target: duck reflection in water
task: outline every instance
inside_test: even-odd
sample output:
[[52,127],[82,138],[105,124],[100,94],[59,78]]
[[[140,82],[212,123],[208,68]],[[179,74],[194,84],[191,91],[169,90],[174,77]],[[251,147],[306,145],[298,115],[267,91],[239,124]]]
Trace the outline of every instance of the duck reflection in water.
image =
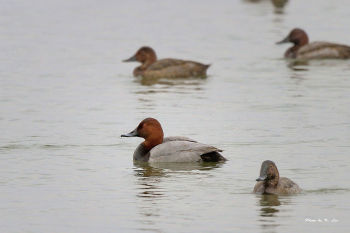
[[260,210],[260,216],[267,217],[273,217],[275,214],[276,213],[280,211],[275,207],[282,205],[281,204],[279,200],[278,195],[272,194],[267,194],[265,195],[261,195],[261,199],[260,199],[259,203],[262,208]]
[[287,62],[287,67],[294,71],[307,71],[310,70],[306,67],[309,65],[309,61],[307,60],[289,60],[285,61]]
[[192,163],[154,163],[150,164],[147,162],[138,161],[134,161],[134,166],[135,176],[140,177],[165,177],[169,176],[173,173],[182,172],[187,172],[191,173],[194,171],[208,171],[220,167],[224,164],[220,162],[214,162]]
[[166,191],[162,188],[161,183],[163,177],[167,174],[161,169],[155,168],[141,163],[139,164],[135,164],[134,171],[135,178],[137,176],[135,187],[136,185],[136,198],[137,210],[139,217],[136,219],[142,227],[137,230],[142,231],[160,232],[160,229],[154,228],[158,219],[160,215],[160,205],[159,201],[166,197]]
[[279,196],[275,194],[263,194],[265,195],[261,195],[257,205],[261,207],[259,210],[259,216],[261,216],[262,217],[258,220],[261,224],[261,228],[263,229],[263,232],[277,232],[277,231],[276,227],[280,226],[278,219],[279,215],[277,214],[281,211],[279,209],[281,205],[281,203],[279,199]]
[[289,0],[271,0],[272,4],[277,8],[275,9],[279,8],[280,9],[284,8],[284,7],[288,1]]
[[[273,5],[277,8],[281,9],[285,6],[288,1],[289,0],[270,0]],[[252,3],[265,3],[268,1],[266,0],[244,0],[245,2]]]
[[173,86],[177,86],[181,85],[188,86],[198,86],[202,84],[203,84],[204,80],[206,80],[206,77],[193,78],[173,78],[153,77],[149,78],[141,77],[135,80],[135,82],[137,82],[144,86],[151,86],[157,84],[158,84],[170,87]]
[[164,194],[163,190],[157,186],[159,185],[163,178],[169,177],[173,174],[179,173],[183,174],[184,172],[190,174],[197,174],[197,171],[208,171],[220,167],[224,164],[218,162],[196,163],[191,163],[187,164],[181,163],[168,163],[152,164],[152,166],[146,162],[134,161],[134,167],[135,176],[138,177],[138,182],[140,191],[137,196],[140,197],[150,198],[153,197],[157,198],[163,196]]
[[152,164],[152,167],[148,162],[134,161],[134,174],[136,178],[136,183],[137,191],[136,195],[137,207],[140,218],[140,224],[144,225],[141,231],[161,232],[161,229],[155,229],[157,221],[159,221],[160,212],[163,198],[167,198],[168,189],[166,189],[167,185],[162,185],[162,181],[166,182],[167,178],[180,173],[181,175],[185,172],[190,175],[198,174],[198,170],[203,171],[208,171],[222,166],[222,163],[207,162],[205,163],[174,163]]

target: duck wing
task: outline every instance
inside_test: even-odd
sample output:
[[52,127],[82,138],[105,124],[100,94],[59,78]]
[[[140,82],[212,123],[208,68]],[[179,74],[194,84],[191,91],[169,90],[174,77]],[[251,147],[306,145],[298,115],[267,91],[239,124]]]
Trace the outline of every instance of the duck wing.
[[346,45],[339,44],[327,42],[312,42],[300,48],[297,53],[297,58],[305,59],[309,59],[316,58],[321,59],[334,58],[343,59],[350,58],[350,47]]
[[253,193],[263,194],[265,191],[264,182],[262,181],[258,181],[255,185],[253,191]]
[[157,61],[148,67],[143,73],[143,77],[150,78],[174,78],[197,77],[206,76],[206,71],[210,65],[206,65],[196,62],[177,59],[173,59],[167,58],[169,59],[162,59]]
[[153,148],[150,152],[149,162],[190,162],[208,161],[207,157],[213,159],[209,161],[220,161],[225,160],[219,153],[219,152],[223,151],[212,146],[196,142],[188,138],[182,137],[171,137],[164,139],[162,144],[160,144]]
[[169,67],[182,65],[187,62],[186,61],[178,59],[177,59],[165,58],[167,59],[162,59],[158,60],[148,67],[147,70],[153,70],[153,71],[157,70],[161,70]]
[[163,144],[164,142],[175,141],[183,141],[194,142],[198,142],[194,140],[187,137],[179,136],[171,136],[169,137],[165,137],[163,140]]
[[301,192],[302,191],[300,187],[294,182],[290,179],[285,177],[281,177],[278,183],[276,192],[280,194],[296,194]]

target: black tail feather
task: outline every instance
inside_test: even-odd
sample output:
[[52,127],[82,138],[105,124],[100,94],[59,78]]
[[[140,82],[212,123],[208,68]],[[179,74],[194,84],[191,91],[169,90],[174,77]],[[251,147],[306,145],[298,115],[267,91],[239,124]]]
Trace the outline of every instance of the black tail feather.
[[215,151],[214,151],[212,152],[211,152],[201,155],[202,160],[205,162],[215,162],[226,161],[227,159],[225,158],[219,153]]

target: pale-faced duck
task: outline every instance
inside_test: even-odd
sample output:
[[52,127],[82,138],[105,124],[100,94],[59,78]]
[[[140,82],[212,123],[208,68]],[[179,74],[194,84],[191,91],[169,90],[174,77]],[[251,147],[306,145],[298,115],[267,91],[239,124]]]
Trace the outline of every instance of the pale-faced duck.
[[286,38],[276,44],[280,44],[290,42],[295,44],[284,53],[285,58],[308,59],[346,59],[350,58],[350,47],[346,45],[339,44],[327,42],[313,42],[309,43],[309,39],[305,31],[299,28],[294,28],[289,34]]
[[189,138],[177,136],[169,137],[164,137],[163,131],[160,123],[155,118],[146,118],[132,131],[130,133],[121,135],[121,137],[141,137],[145,139],[136,149],[133,155],[134,161],[153,162],[217,162],[227,160],[219,153],[223,151],[210,145],[203,144]]
[[296,194],[301,192],[301,190],[299,186],[291,180],[289,178],[281,177],[280,178],[278,170],[274,162],[269,160],[267,160],[262,163],[260,172],[260,176],[255,180],[258,181],[255,186],[253,191],[254,193],[265,194]]
[[144,46],[139,49],[133,56],[128,59],[124,60],[124,62],[131,62],[136,61],[141,63],[141,66],[136,67],[133,72],[134,77],[141,76],[147,78],[177,78],[200,77],[206,77],[206,71],[210,65],[202,64],[198,62],[185,60],[175,59],[170,58],[157,60],[156,52],[150,47]]

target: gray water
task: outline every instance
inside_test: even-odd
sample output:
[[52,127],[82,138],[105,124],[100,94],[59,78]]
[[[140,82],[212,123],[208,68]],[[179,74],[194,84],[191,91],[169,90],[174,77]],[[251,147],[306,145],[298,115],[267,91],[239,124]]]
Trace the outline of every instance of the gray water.
[[[350,204],[349,158],[350,152],[350,62],[324,60],[295,65],[281,58],[289,45],[278,46],[273,43],[285,37],[294,26],[302,27],[308,32],[311,40],[323,40],[350,44],[349,24],[350,17],[348,0],[290,0],[284,9],[277,9],[268,1],[80,1],[23,1],[2,1],[0,9],[0,123],[0,232],[295,232],[345,232],[349,230]],[[223,164],[200,164],[156,166],[134,166],[132,159],[133,151],[142,140],[138,138],[120,138],[120,134],[130,132],[142,119],[152,116],[160,121],[167,136],[186,136],[222,149],[229,160]],[[132,77],[132,70],[137,64],[120,62],[132,55],[142,45],[152,46],[160,58],[170,57],[189,59],[211,64],[207,79],[145,80]],[[281,174],[294,180],[303,190],[303,194],[291,196],[257,195],[251,193],[262,161],[267,159],[275,161]]]

